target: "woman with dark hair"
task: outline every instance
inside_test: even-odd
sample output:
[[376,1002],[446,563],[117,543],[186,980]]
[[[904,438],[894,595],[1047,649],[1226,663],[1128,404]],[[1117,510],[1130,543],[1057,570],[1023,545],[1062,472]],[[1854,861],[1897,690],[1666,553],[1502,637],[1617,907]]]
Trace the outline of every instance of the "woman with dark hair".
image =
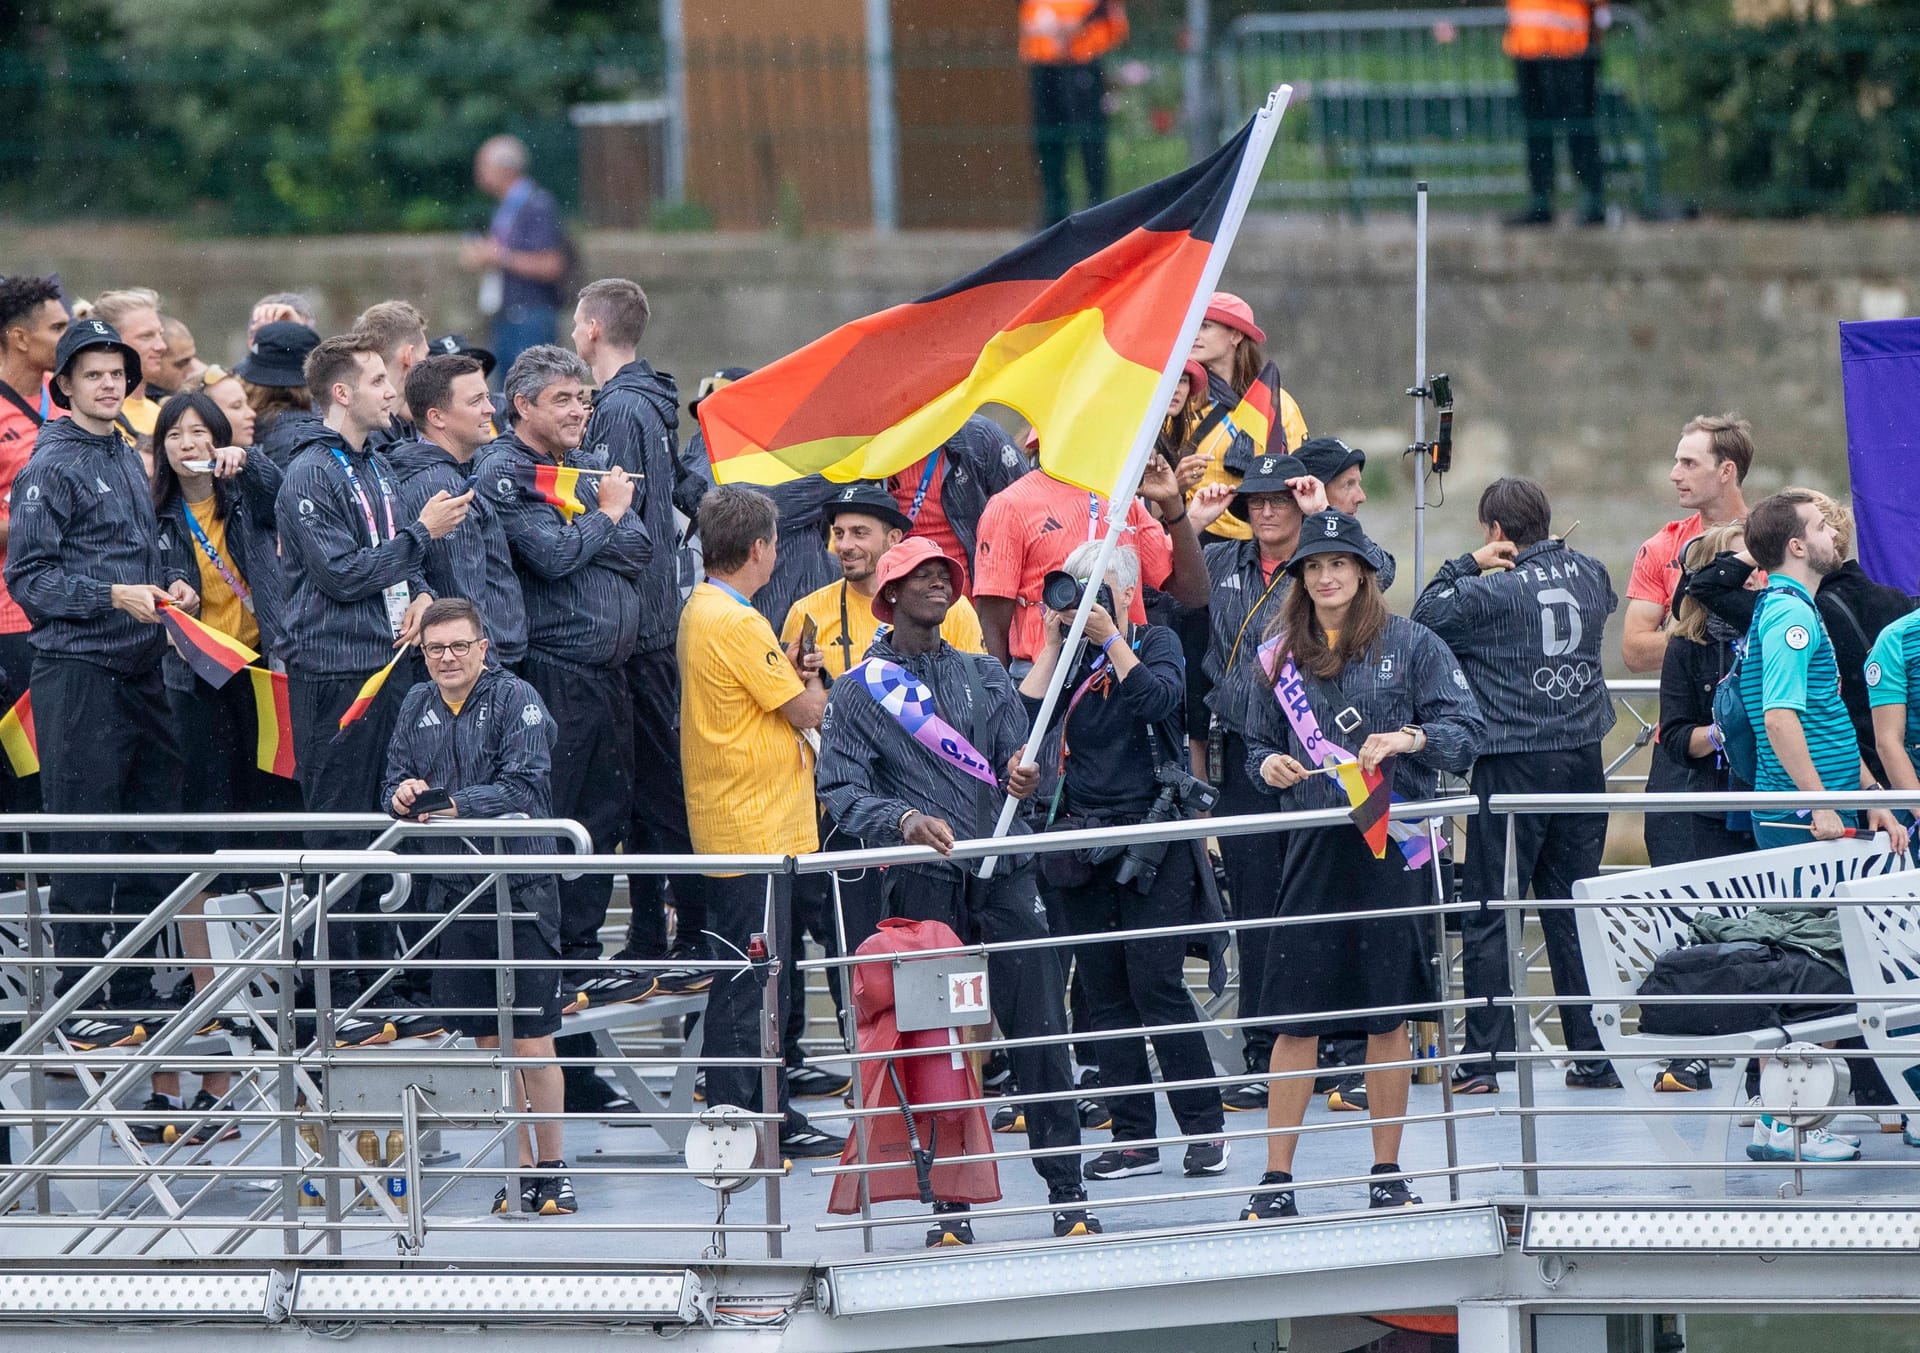
[[[269,656],[278,647],[277,618],[281,599],[273,508],[282,472],[266,455],[233,445],[232,427],[216,401],[204,392],[172,395],[160,408],[155,425],[154,499],[168,561],[182,569],[201,595],[201,622]],[[185,811],[195,813],[300,811],[300,800],[292,783],[257,769],[257,720],[253,682],[242,673],[216,691],[169,649],[162,668],[179,744],[187,750],[182,800]],[[175,1124],[158,1117],[133,1129],[143,1143],[165,1144],[190,1131],[198,1141],[239,1135],[231,1122],[190,1130],[188,1121],[213,1109],[226,1091],[226,1076],[209,1072],[183,1121]],[[156,1071],[147,1111],[158,1116],[182,1112],[178,1073]],[[182,924],[182,943],[191,958],[208,957],[203,926]],[[207,850],[262,842],[259,836],[237,841],[203,836],[191,844]],[[194,968],[197,986],[211,982],[211,968]],[[197,913],[211,893],[195,900],[188,909]]]
[[[1249,720],[1247,774],[1293,810],[1349,807],[1347,792],[1324,768],[1351,760],[1406,801],[1432,797],[1440,771],[1465,772],[1485,737],[1484,721],[1465,678],[1445,643],[1423,626],[1389,612],[1377,581],[1384,556],[1350,515],[1324,510],[1307,515],[1286,569],[1293,579],[1263,655],[1271,681]],[[1281,871],[1279,915],[1331,918],[1272,930],[1258,1008],[1241,1015],[1279,1020],[1270,1070],[1287,1076],[1270,1082],[1268,1128],[1298,1128],[1311,1096],[1320,1035],[1364,1035],[1375,1163],[1369,1201],[1374,1208],[1417,1204],[1396,1163],[1410,1086],[1408,1010],[1435,998],[1431,917],[1412,915],[1369,917],[1369,912],[1418,907],[1434,898],[1434,881],[1397,841],[1387,841],[1381,859],[1353,823],[1288,833]],[[1268,1137],[1268,1171],[1242,1213],[1243,1221],[1297,1216],[1291,1170],[1298,1136],[1281,1130]]]
[[[1266,336],[1245,299],[1220,291],[1212,295],[1190,356],[1204,371],[1205,388],[1199,391],[1201,406],[1175,464],[1182,488],[1189,493],[1212,483],[1234,484],[1243,476],[1254,455],[1296,450],[1307,437],[1307,428],[1298,405],[1284,389],[1276,390],[1271,431],[1262,447],[1235,421],[1234,412],[1269,362],[1263,348]],[[1251,539],[1250,527],[1230,512],[1220,517],[1208,530],[1213,539]]]

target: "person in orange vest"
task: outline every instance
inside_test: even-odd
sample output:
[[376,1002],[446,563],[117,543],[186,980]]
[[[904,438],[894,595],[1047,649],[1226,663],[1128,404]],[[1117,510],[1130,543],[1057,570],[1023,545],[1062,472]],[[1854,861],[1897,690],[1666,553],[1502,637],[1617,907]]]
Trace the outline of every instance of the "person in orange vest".
[[1572,169],[1584,192],[1579,220],[1582,225],[1599,225],[1605,222],[1604,182],[1596,117],[1600,34],[1610,25],[1609,9],[1601,0],[1506,0],[1507,24],[1503,50],[1515,61],[1519,106],[1524,121],[1530,202],[1526,211],[1510,219],[1510,224],[1527,226],[1552,224],[1556,128],[1565,130]]
[[1043,228],[1068,216],[1067,162],[1071,145],[1079,144],[1089,205],[1103,201],[1108,196],[1107,134],[1102,57],[1128,39],[1129,31],[1123,0],[1020,0],[1020,60],[1029,66],[1035,153],[1043,189]]

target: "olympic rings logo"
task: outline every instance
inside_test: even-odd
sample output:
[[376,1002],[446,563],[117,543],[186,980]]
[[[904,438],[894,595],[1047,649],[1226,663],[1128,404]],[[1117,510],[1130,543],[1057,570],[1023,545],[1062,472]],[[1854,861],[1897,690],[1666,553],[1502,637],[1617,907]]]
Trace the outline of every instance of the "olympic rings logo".
[[1554,700],[1558,700],[1584,693],[1594,683],[1594,671],[1586,661],[1536,669],[1531,679],[1534,689]]

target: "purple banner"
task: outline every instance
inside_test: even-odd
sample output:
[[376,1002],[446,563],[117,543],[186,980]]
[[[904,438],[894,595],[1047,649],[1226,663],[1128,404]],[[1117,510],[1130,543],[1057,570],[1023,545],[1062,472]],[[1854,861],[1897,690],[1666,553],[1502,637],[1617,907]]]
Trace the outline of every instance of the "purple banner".
[[1857,551],[1863,569],[1877,581],[1911,594],[1920,591],[1920,497],[1913,486],[1920,482],[1920,318],[1840,323],[1841,359],[1853,511],[1857,522]]

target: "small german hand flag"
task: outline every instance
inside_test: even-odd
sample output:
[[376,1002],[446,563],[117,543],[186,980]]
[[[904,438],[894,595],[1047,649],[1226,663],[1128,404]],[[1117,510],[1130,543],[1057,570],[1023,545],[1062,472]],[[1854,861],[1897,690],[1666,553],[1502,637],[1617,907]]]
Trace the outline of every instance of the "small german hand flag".
[[1231,413],[1231,421],[1253,441],[1252,457],[1256,459],[1264,455],[1276,420],[1276,410],[1279,404],[1280,376],[1276,365],[1269,360]]
[[1362,834],[1376,859],[1385,859],[1389,842],[1389,813],[1391,796],[1384,770],[1366,773],[1355,760],[1337,764],[1335,771],[1348,796],[1352,808],[1350,818]]
[[516,467],[515,480],[521,488],[537,499],[555,507],[568,523],[587,510],[579,498],[578,487],[581,472],[577,468],[548,463],[533,463]]
[[192,617],[171,601],[156,599],[157,618],[172,637],[181,656],[200,679],[216,689],[222,688],[235,674],[258,660],[260,655],[237,640]]
[[24,693],[0,721],[0,748],[3,748],[17,778],[24,778],[38,773],[40,769],[30,691]]
[[408,650],[403,647],[388,664],[368,678],[353,701],[342,714],[338,723],[338,730],[331,742],[337,743],[343,740],[350,726],[364,715],[380,692],[394,668]]
[[282,778],[294,779],[296,771],[291,719],[288,680],[285,674],[253,666],[248,672],[256,704],[257,738],[256,764],[261,771]]

